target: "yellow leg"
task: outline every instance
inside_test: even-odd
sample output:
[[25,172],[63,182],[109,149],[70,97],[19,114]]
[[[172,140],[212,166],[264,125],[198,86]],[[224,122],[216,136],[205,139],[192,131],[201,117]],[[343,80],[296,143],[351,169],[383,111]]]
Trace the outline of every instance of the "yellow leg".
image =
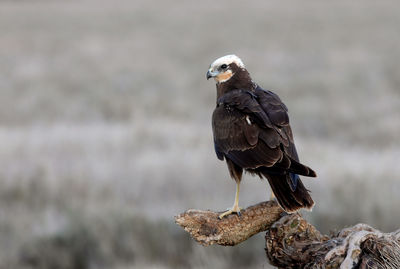
[[234,213],[238,214],[240,217],[240,212],[241,208],[239,206],[239,199],[240,185],[240,181],[238,181],[236,187],[236,192],[234,204],[233,204],[232,208],[223,213],[219,215],[219,219],[221,219],[226,216]]
[[274,192],[273,191],[271,187],[271,189],[270,200],[274,200],[275,198]]

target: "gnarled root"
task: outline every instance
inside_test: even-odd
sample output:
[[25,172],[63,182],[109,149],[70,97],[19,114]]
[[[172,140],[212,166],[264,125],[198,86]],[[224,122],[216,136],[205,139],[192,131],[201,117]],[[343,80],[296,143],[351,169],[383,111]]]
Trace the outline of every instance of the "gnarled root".
[[400,268],[400,247],[399,243],[400,231],[385,234],[365,224],[358,224],[352,227],[343,229],[338,235],[331,238],[325,235],[321,235],[314,227],[298,215],[283,216],[280,220],[273,224],[266,234],[266,254],[272,264],[281,268],[338,268],[342,269],[353,268],[367,269],[368,268]]

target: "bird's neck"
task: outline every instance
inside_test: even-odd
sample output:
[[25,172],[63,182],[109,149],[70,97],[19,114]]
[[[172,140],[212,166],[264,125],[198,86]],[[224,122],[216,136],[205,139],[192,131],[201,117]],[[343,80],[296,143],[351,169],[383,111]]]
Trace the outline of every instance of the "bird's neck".
[[255,86],[253,85],[255,85],[250,76],[247,70],[240,70],[236,72],[235,72],[233,76],[228,80],[224,82],[216,84],[217,92],[217,100],[226,93],[234,90],[241,89],[250,90],[254,90]]

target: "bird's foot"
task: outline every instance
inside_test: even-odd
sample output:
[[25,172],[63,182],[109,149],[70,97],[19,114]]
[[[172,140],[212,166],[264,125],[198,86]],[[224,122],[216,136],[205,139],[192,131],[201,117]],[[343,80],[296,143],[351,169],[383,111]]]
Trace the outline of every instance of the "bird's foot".
[[271,201],[276,200],[276,196],[274,194],[272,190],[271,189],[270,199]]
[[218,218],[221,219],[224,217],[235,213],[236,214],[240,217],[241,216],[241,212],[239,212],[243,209],[237,206],[235,206],[231,208],[221,214],[220,214]]

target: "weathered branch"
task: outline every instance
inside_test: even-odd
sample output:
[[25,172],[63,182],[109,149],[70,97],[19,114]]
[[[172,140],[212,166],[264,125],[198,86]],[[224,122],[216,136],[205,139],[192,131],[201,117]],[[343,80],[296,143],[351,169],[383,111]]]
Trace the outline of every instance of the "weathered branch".
[[383,233],[365,224],[360,224],[344,229],[335,236],[330,237],[322,234],[298,214],[286,215],[275,201],[268,201],[250,207],[241,212],[243,216],[231,215],[219,221],[218,217],[219,213],[210,211],[189,210],[175,217],[177,223],[185,229],[195,240],[204,245],[216,244],[233,246],[242,242],[258,232],[266,231],[266,254],[272,265],[282,268],[359,268],[364,269],[371,268],[400,268],[400,230],[392,233]]
[[241,243],[253,235],[266,230],[276,221],[280,218],[283,211],[275,201],[268,201],[249,207],[241,212],[241,216],[233,215],[229,215],[221,220],[217,219],[220,213],[209,211],[193,210],[189,210],[175,217],[175,221],[188,232],[195,240],[203,245],[208,245],[217,244],[227,246],[232,246]]

